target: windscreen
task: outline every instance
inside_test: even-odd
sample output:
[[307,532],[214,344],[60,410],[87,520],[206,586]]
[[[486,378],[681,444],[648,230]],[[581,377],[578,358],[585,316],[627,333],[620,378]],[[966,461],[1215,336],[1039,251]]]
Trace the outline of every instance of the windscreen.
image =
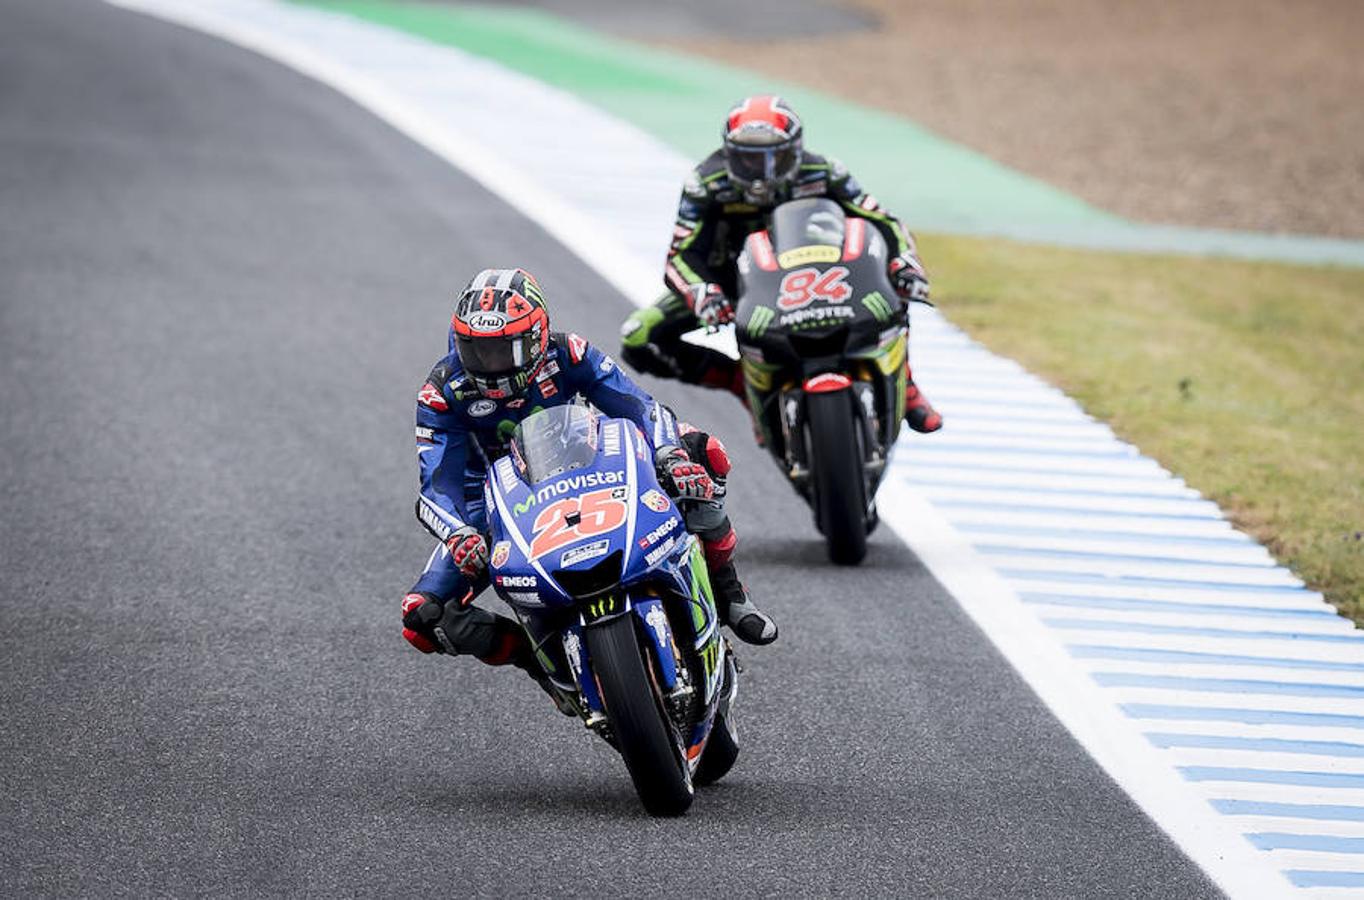
[[523,420],[514,432],[511,444],[513,459],[528,482],[534,484],[589,465],[595,459],[597,444],[597,415],[587,408],[573,403],[537,412]]
[[830,261],[839,259],[844,239],[845,217],[843,211],[832,201],[820,197],[786,202],[772,212],[770,230],[774,248],[778,256],[798,248],[820,246],[839,248],[839,254],[834,255]]

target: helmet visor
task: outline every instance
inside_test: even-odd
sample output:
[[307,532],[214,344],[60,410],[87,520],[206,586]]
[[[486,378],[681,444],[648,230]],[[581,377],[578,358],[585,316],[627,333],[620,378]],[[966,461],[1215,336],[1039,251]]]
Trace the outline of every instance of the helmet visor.
[[457,335],[456,348],[461,362],[467,372],[474,377],[489,379],[511,377],[523,371],[533,358],[533,349],[537,338],[528,332],[513,336],[479,336]]
[[799,164],[799,148],[793,143],[789,142],[782,145],[760,147],[742,146],[730,143],[727,147],[726,157],[731,176],[740,182],[750,184],[761,182],[773,183],[791,176]]

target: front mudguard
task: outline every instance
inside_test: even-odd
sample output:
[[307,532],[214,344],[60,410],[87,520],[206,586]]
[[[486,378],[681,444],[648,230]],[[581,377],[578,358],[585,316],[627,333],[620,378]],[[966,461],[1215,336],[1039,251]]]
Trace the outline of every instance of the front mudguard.
[[666,694],[678,685],[677,661],[672,629],[660,599],[655,597],[632,598],[627,595],[599,599],[586,605],[577,622],[566,628],[563,643],[569,666],[588,707],[593,712],[606,714],[583,636],[584,630],[624,616],[634,616],[638,621],[638,631],[653,648],[648,659],[661,688]]

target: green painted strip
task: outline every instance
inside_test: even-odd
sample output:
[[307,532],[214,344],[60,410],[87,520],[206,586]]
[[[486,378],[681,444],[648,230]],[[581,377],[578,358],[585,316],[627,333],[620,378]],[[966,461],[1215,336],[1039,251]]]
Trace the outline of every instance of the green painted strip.
[[569,92],[656,137],[688,158],[699,159],[718,146],[719,122],[731,102],[749,93],[774,91],[785,95],[804,117],[810,146],[844,160],[864,186],[918,230],[999,236],[1077,246],[1136,251],[1222,254],[1254,258],[1364,265],[1364,242],[1132,223],[898,117],[748,71],[607,36],[535,9],[405,2],[401,0],[291,0],[298,3],[353,15],[491,60]]

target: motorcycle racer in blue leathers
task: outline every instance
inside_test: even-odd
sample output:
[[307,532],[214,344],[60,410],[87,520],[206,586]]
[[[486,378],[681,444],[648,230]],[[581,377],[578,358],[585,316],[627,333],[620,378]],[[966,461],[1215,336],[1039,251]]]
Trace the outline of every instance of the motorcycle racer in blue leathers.
[[744,642],[766,644],[777,638],[776,624],[752,602],[737,576],[732,559],[737,539],[723,506],[730,461],[719,440],[682,424],[618,368],[612,359],[575,334],[551,333],[543,295],[537,281],[523,269],[491,269],[478,273],[460,294],[451,323],[449,352],[431,371],[418,396],[415,424],[421,489],[416,505],[417,518],[439,542],[419,579],[402,601],[403,635],[415,648],[427,653],[470,654],[491,665],[515,664],[536,675],[540,671],[528,639],[517,623],[471,603],[488,584],[488,548],[483,486],[490,464],[504,454],[518,422],[538,410],[583,399],[609,416],[629,419],[640,428],[653,447],[661,484],[676,498],[689,530],[701,539],[720,616]]

